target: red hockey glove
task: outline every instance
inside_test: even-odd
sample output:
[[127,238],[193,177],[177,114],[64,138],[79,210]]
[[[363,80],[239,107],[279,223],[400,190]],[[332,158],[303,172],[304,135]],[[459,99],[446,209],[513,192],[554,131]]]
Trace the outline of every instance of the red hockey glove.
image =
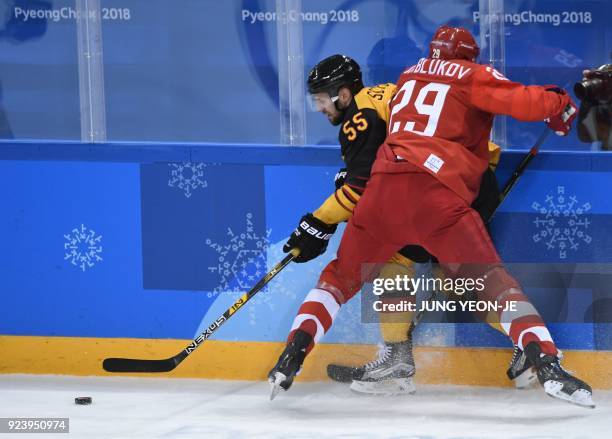
[[578,112],[575,104],[566,92],[562,89],[556,86],[546,86],[546,90],[557,93],[567,100],[567,104],[561,113],[545,120],[549,128],[554,131],[557,135],[566,136],[571,129],[572,122],[576,117]]
[[569,102],[563,111],[563,112],[556,116],[550,118],[546,120],[548,127],[552,130],[558,135],[562,136],[566,136],[569,132],[573,121],[577,115],[577,107],[570,98]]

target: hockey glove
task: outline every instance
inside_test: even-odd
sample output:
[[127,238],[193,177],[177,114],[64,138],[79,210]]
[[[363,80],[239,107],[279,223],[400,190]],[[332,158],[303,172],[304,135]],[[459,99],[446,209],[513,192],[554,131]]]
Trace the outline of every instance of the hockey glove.
[[576,117],[578,113],[576,105],[563,89],[555,86],[547,86],[545,90],[554,92],[559,94],[566,98],[568,102],[563,111],[559,114],[545,120],[549,128],[554,131],[558,135],[565,136],[569,133],[573,121]]
[[336,173],[335,178],[335,182],[334,180],[336,190],[340,189],[344,184],[347,176],[347,168],[342,168]]
[[289,239],[282,249],[286,253],[290,252],[292,248],[298,248],[301,254],[292,261],[299,263],[307,262],[324,253],[328,245],[329,240],[337,228],[336,224],[329,225],[316,218],[310,212],[301,218],[298,226],[291,235]]

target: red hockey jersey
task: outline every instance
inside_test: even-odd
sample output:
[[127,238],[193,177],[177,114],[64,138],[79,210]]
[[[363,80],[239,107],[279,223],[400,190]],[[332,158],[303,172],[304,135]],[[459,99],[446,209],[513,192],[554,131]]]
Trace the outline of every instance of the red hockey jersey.
[[545,90],[543,86],[526,86],[509,80],[490,66],[482,65],[463,60],[445,60],[424,58],[401,74],[397,86],[397,92],[390,104],[390,117],[386,142],[397,156],[430,173],[470,204],[478,193],[481,177],[489,162],[488,142],[494,114],[509,115],[522,121],[538,121],[561,113],[569,101],[569,97]]

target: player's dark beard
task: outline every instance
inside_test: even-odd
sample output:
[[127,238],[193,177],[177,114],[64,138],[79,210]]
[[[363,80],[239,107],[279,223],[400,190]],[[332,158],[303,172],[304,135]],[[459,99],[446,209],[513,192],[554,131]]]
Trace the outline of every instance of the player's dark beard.
[[335,105],[336,109],[337,111],[338,109],[339,114],[331,119],[330,123],[334,126],[336,126],[340,125],[344,118],[348,106],[345,108],[341,108],[340,109],[338,105]]
[[337,126],[340,125],[344,117],[344,111],[343,111],[335,117],[330,120],[330,122],[333,126]]

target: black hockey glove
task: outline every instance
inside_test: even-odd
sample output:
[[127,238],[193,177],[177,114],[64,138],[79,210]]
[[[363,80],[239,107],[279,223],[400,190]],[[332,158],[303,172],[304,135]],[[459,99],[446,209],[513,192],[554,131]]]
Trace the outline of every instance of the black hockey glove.
[[328,245],[329,240],[337,228],[337,224],[329,225],[314,217],[310,212],[301,218],[298,226],[291,235],[289,239],[282,249],[286,253],[290,252],[294,247],[300,249],[300,255],[292,261],[300,263],[307,262],[324,253]]
[[336,190],[340,189],[344,184],[347,176],[347,168],[342,168],[336,173],[335,178],[335,182],[334,180]]

